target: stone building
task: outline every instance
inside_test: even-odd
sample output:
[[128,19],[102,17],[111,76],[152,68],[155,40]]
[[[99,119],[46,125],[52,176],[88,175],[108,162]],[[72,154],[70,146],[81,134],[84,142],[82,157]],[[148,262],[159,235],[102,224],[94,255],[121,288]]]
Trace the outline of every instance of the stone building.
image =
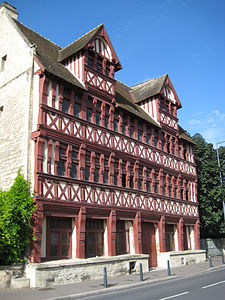
[[0,176],[1,188],[6,189],[11,185],[19,168],[32,184],[37,208],[34,224],[34,230],[37,240],[31,247],[31,262],[39,263],[53,260],[98,257],[107,257],[112,259],[118,256],[135,261],[138,257],[148,259],[150,267],[165,266],[167,258],[182,263],[190,257],[191,261],[201,258],[199,228],[199,220],[197,196],[197,177],[193,151],[193,141],[178,124],[177,111],[182,105],[167,74],[130,87],[116,80],[114,76],[122,67],[103,24],[95,28],[65,48],[60,47],[24,25],[17,20],[17,9],[5,2],[0,5],[0,22],[1,28],[0,51],[1,66],[0,79]]

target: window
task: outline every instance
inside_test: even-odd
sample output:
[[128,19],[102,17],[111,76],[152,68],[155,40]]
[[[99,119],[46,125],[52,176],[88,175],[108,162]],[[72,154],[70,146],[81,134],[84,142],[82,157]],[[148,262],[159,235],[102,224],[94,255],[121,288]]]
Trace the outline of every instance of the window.
[[90,52],[88,54],[88,66],[93,68],[94,66],[94,53]]
[[69,113],[70,99],[71,90],[70,90],[66,88],[64,88],[63,94],[62,109],[63,112],[68,114]]
[[96,155],[95,159],[95,163],[94,176],[94,180],[95,182],[99,182],[99,155]]
[[119,173],[118,166],[118,159],[115,159],[114,166],[114,185],[118,185],[118,171]]
[[108,183],[108,175],[109,169],[108,164],[108,160],[105,156],[104,161],[104,170],[103,179],[103,183],[106,184]]
[[108,76],[110,75],[110,63],[108,62],[107,61],[106,66],[105,75]]
[[147,131],[146,138],[146,142],[149,146],[150,144],[150,135]]
[[143,169],[141,166],[138,171],[139,175],[138,173],[139,177],[138,175],[138,189],[141,190],[142,190],[142,179],[143,181],[142,173]]
[[158,144],[158,140],[157,136],[154,136],[154,147],[157,148]]
[[158,188],[159,184],[158,177],[158,172],[155,172],[155,179],[154,177],[155,181],[154,191],[157,195],[158,193]]
[[101,113],[97,111],[96,114],[96,124],[99,125],[100,125],[101,115]]
[[77,151],[73,151],[72,154],[72,163],[70,172],[70,176],[73,178],[77,178],[77,174],[78,158],[78,149]]
[[66,152],[65,148],[60,147],[59,152],[59,161],[57,165],[57,172],[58,176],[65,176],[65,168],[66,158],[67,160],[66,156]]
[[147,176],[146,188],[148,192],[151,192],[151,173],[150,169],[147,169],[146,177]]
[[63,112],[68,114],[69,110],[69,104],[70,104],[69,100],[65,99],[63,99],[62,106],[62,110]]
[[131,138],[133,138],[134,128],[135,127],[131,125],[130,128],[130,133],[129,134]]
[[48,237],[47,244],[47,258],[50,259],[68,258],[71,257],[71,240],[72,226],[72,222],[71,218],[50,217],[48,218],[47,219],[47,239]]
[[165,175],[163,175],[163,186],[162,191],[163,195],[166,195],[166,182]]
[[85,180],[89,180],[90,174],[90,153],[86,153],[85,160]]
[[91,219],[87,219],[86,224],[86,257],[94,257],[103,255],[103,241],[104,227],[103,220]]
[[103,59],[100,57],[99,56],[97,60],[97,64],[96,68],[98,72],[102,73],[102,63]]
[[1,72],[5,70],[6,61],[7,59],[7,55],[6,55],[2,57],[1,62]]
[[92,115],[93,105],[93,101],[92,97],[88,97],[87,101],[86,116],[87,121],[92,122]]
[[105,107],[105,113],[104,124],[106,128],[109,128],[109,105],[106,104]]
[[75,117],[80,118],[81,105],[77,103],[74,103],[74,115]]
[[119,116],[118,112],[115,112],[114,117],[114,131],[117,132],[118,132],[119,117]]
[[129,240],[129,234],[126,234],[125,223],[125,221],[121,220],[117,220],[116,225],[116,251],[117,255],[125,254],[128,253],[129,249],[127,249],[127,244],[129,248],[129,241],[127,241],[127,237]]
[[170,224],[166,224],[165,228],[165,232],[166,246],[166,251],[173,251],[174,249],[174,225]]

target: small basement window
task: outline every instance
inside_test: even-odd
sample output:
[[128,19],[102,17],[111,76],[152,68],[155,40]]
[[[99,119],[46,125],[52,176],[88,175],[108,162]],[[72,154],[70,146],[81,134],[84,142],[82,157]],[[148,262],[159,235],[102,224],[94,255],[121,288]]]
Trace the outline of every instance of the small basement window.
[[0,106],[0,117],[2,117],[3,111],[3,106]]

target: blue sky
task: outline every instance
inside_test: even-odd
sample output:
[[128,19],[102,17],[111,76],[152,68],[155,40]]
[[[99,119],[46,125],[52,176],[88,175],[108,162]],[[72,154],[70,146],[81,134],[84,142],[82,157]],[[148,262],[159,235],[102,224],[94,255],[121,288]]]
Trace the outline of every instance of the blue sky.
[[116,78],[128,85],[132,85],[168,73],[183,106],[178,114],[180,125],[192,135],[197,132],[203,135],[207,142],[215,143],[225,140],[225,0],[117,0],[111,1],[103,0],[66,0],[62,1],[52,0],[8,0],[8,2],[16,7],[19,13],[18,20],[24,24],[62,47],[66,46],[99,24],[104,23],[107,32],[123,67],[123,69],[116,74]]

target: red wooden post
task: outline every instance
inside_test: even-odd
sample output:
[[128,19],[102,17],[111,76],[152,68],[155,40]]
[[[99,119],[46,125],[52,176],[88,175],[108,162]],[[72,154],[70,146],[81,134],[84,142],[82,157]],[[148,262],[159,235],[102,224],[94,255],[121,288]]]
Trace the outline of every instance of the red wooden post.
[[162,216],[159,223],[159,240],[160,248],[160,252],[166,252],[166,248],[165,233],[165,216]]
[[194,226],[194,230],[195,246],[195,250],[200,250],[200,223],[199,219],[198,219],[195,224]]
[[86,207],[81,207],[78,215],[77,230],[77,247],[76,254],[77,258],[85,258],[85,246],[86,228]]
[[183,219],[182,217],[179,221],[178,226],[177,224],[178,236],[178,249],[179,251],[183,251],[184,249],[184,239],[183,224]]
[[113,209],[110,213],[108,221],[108,255],[111,256],[115,256],[116,254],[116,211],[114,210]]
[[134,228],[134,238],[135,248],[135,252],[136,254],[140,254],[142,253],[142,249],[141,232],[141,216],[140,212],[137,212],[133,222]]

